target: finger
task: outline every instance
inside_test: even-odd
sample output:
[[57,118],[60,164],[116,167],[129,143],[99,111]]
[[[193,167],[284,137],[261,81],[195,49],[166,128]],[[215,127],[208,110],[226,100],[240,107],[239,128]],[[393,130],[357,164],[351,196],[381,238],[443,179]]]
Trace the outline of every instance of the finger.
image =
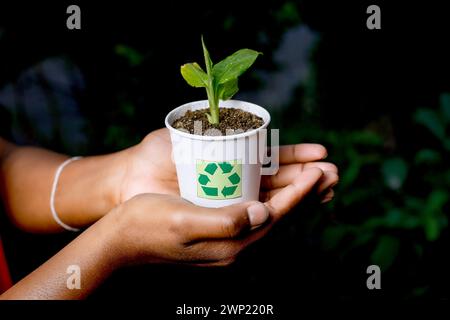
[[201,257],[203,261],[195,265],[212,266],[225,266],[230,264],[235,261],[236,257],[247,247],[265,236],[271,229],[276,222],[272,220],[259,228],[253,232],[250,233],[241,239],[221,240],[209,240],[193,244],[190,248],[191,250],[195,251],[195,257]]
[[265,191],[260,191],[259,197],[259,201],[263,202],[264,203],[266,202],[270,199],[276,194],[282,190],[284,188],[276,188],[278,189],[273,189]]
[[326,203],[330,201],[334,198],[335,193],[333,189],[330,189],[324,196],[321,202],[322,203]]
[[305,164],[299,163],[293,164],[289,164],[281,166],[276,175],[268,176],[262,176],[261,186],[266,189],[272,189],[281,188],[286,186],[293,182],[296,177],[303,171],[312,168],[320,168],[322,171],[327,172],[329,171],[337,174],[338,169],[334,164],[326,162],[310,162]]
[[280,164],[285,164],[307,162],[314,161],[318,160],[323,159],[327,156],[327,152],[324,146],[317,144],[297,144],[293,145],[287,145],[279,147],[279,158]]
[[202,260],[200,263],[210,265],[227,265],[235,260],[238,255],[247,247],[263,237],[269,232],[274,223],[273,220],[263,226],[239,239],[229,239],[221,240],[209,239],[206,241],[202,241],[191,244],[186,249],[187,252],[192,252],[192,256]]
[[321,178],[318,183],[317,190],[319,194],[330,188],[335,186],[338,182],[339,181],[339,177],[336,173],[329,171],[324,171],[324,175]]
[[319,168],[323,171],[329,171],[338,174],[338,169],[336,165],[332,163],[328,162],[309,162],[304,164],[304,170],[306,170],[312,168]]
[[336,194],[335,193],[334,189],[330,188],[326,190],[325,191],[322,196],[322,198],[325,198],[332,197]]
[[290,164],[288,165],[284,165],[279,168],[277,174],[270,176],[262,176],[261,182],[261,186],[266,189],[274,189],[278,188],[283,187],[289,184],[294,180],[296,176],[300,174],[303,170],[304,164]]
[[323,171],[318,168],[311,168],[311,169],[303,171],[293,182],[284,188],[276,194],[265,203],[268,207],[274,219],[278,220],[303,199],[312,189],[320,179],[323,175]]
[[178,218],[180,221],[176,224],[186,236],[188,242],[209,239],[226,239],[235,238],[245,231],[249,230],[253,227],[261,225],[268,219],[270,215],[266,206],[259,202],[254,201],[245,203],[237,204],[220,208],[204,208],[193,205],[192,212],[190,213],[183,212]]
[[[273,177],[271,182],[265,182],[266,189],[269,184],[270,186],[269,190],[262,190],[260,193],[260,201],[267,201],[283,190],[283,188],[291,183],[296,179],[299,174],[294,174],[293,170],[286,170],[282,172],[279,170],[280,177],[277,178]],[[323,171],[323,175],[317,184],[317,193],[322,194],[326,190],[333,187],[337,184],[339,180],[339,176],[335,173],[330,171]],[[315,168],[323,169],[319,166]]]
[[[334,197],[334,192],[331,188],[335,186],[338,182],[331,182],[335,179],[330,179],[331,181],[325,183],[327,184],[323,187],[319,186],[317,194],[324,194],[320,197],[323,199],[327,198],[331,193]],[[261,191],[260,193],[259,200],[262,202],[267,202],[277,194],[282,191],[283,191],[284,188],[276,188],[271,190]],[[325,171],[324,176],[327,174]],[[320,180],[319,182],[316,184],[320,184]],[[332,192],[329,191],[331,190]]]

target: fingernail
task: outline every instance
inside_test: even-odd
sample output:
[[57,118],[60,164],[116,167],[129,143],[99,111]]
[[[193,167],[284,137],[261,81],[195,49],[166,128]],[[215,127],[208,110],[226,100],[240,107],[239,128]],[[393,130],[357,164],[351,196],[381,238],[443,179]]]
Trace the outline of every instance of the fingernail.
[[334,197],[326,197],[328,198],[324,198],[321,202],[323,204],[330,202],[333,198]]
[[264,204],[258,202],[258,203],[253,204],[247,208],[248,215],[250,223],[252,227],[258,226],[264,223],[269,217],[269,212],[267,208]]

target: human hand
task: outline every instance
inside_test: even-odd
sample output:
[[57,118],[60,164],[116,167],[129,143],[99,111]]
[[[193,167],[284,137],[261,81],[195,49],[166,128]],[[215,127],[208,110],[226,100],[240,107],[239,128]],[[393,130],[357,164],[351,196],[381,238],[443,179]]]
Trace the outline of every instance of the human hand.
[[121,264],[133,263],[187,263],[193,265],[208,266],[227,265],[234,261],[237,255],[250,244],[264,236],[272,227],[279,220],[289,212],[291,208],[300,202],[313,188],[327,185],[326,177],[323,171],[315,165],[302,170],[297,177],[284,187],[276,188],[274,192],[269,192],[265,203],[255,202],[248,202],[220,208],[206,208],[197,206],[177,196],[156,194],[142,194],[134,197],[113,210],[106,218],[112,220],[113,232],[118,254]]
[[147,135],[141,143],[124,151],[123,160],[124,164],[122,167],[122,179],[119,188],[118,203],[122,203],[136,195],[143,193],[154,193],[174,195],[179,195],[178,183],[175,166],[171,157],[172,147],[170,137],[168,130],[164,128],[154,131]]
[[338,168],[333,163],[321,161],[327,157],[327,150],[321,144],[301,144],[280,146],[279,155],[280,166],[277,174],[270,176],[262,176],[260,199],[262,201],[269,201],[279,193],[286,187],[292,184],[295,185],[302,182],[305,171],[312,169],[320,169],[323,173],[316,185],[315,188],[323,203],[331,201],[334,196],[334,192],[333,187],[337,184],[339,179],[338,172]]
[[238,253],[251,243],[246,240],[253,232],[270,218],[268,209],[261,203],[256,201],[237,204],[220,208],[207,208],[197,206],[177,196],[157,194],[140,194],[125,202],[116,208],[105,217],[110,225],[111,234],[114,240],[110,242],[117,258],[119,266],[126,264],[145,263],[184,263],[192,265],[207,266],[227,265],[233,261]]
[[[124,173],[120,187],[120,194],[118,202],[121,203],[140,193],[154,193],[179,195],[178,183],[175,166],[171,159],[172,150],[170,136],[167,129],[160,129],[149,133],[141,143],[125,151],[126,155],[123,162],[127,162],[123,169]],[[315,162],[325,158],[327,154],[326,148],[318,144],[297,144],[297,145],[280,146],[280,170],[275,176],[263,176],[261,184],[261,200],[265,200],[273,196],[290,183],[303,171],[312,168],[319,168],[325,173],[317,187],[318,192],[325,202],[331,200],[334,194],[332,187],[338,182],[337,168],[334,164],[326,162]]]

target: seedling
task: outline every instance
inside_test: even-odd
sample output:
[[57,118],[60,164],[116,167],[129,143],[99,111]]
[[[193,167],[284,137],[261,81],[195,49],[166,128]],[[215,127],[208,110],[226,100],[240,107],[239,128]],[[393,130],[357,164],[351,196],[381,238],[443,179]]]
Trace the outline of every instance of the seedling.
[[219,100],[227,100],[233,97],[238,91],[238,77],[244,73],[255,61],[259,54],[262,53],[249,49],[241,49],[216,64],[213,64],[202,37],[202,44],[204,57],[206,68],[206,74],[198,63],[188,63],[181,66],[181,74],[188,84],[194,87],[201,87],[206,89],[209,105],[209,113],[206,114],[209,122],[212,124],[219,124]]

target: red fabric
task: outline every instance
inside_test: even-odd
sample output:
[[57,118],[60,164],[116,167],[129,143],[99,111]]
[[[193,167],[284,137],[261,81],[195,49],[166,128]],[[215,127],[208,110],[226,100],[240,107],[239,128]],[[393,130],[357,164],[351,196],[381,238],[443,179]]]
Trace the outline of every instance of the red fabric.
[[12,282],[9,271],[6,261],[6,257],[5,257],[1,239],[0,237],[0,294],[7,290],[8,289],[12,286]]

